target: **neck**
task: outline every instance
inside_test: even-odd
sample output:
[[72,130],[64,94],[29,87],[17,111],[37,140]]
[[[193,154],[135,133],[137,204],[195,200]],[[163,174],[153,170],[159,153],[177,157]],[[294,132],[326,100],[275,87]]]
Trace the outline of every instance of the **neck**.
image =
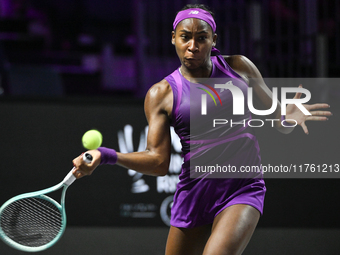
[[195,69],[189,69],[182,64],[180,68],[179,69],[184,78],[188,79],[186,80],[191,80],[197,78],[208,78],[211,76],[212,68],[212,62],[209,58],[209,60],[206,65],[203,66]]

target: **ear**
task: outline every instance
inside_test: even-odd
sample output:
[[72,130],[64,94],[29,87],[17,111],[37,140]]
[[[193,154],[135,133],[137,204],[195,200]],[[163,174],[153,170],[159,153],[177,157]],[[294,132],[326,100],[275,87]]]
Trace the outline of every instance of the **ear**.
[[176,32],[172,31],[172,40],[171,41],[174,46],[175,44],[175,33]]
[[215,47],[217,40],[217,35],[216,32],[213,36],[213,41],[212,46]]

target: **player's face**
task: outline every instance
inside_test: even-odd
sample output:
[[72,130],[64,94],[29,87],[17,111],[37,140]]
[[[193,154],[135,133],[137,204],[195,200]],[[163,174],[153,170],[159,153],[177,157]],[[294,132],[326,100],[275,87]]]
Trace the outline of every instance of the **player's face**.
[[211,27],[205,22],[199,19],[193,18],[182,20],[177,26],[175,32],[172,32],[172,42],[175,46],[177,54],[182,64],[189,69],[201,68],[205,66],[210,64],[210,55],[212,46],[216,43],[217,34],[213,34]]

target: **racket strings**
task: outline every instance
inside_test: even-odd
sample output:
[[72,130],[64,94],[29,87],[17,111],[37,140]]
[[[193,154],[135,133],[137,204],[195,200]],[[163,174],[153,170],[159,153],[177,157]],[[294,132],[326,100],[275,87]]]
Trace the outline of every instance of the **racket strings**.
[[0,222],[1,228],[8,238],[12,239],[15,242],[28,247],[38,247],[46,244],[53,240],[59,233],[62,227],[62,214],[56,205],[51,202],[41,198],[32,197],[30,198],[26,198],[15,201],[7,206],[3,211],[0,217],[1,218]]

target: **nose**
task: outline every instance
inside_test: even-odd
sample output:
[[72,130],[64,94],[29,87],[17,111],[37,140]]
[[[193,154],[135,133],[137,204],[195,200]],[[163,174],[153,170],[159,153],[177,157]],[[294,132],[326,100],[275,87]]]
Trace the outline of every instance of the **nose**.
[[194,39],[190,39],[192,40],[189,40],[188,45],[188,49],[190,52],[194,52],[198,51],[198,46],[195,40]]

